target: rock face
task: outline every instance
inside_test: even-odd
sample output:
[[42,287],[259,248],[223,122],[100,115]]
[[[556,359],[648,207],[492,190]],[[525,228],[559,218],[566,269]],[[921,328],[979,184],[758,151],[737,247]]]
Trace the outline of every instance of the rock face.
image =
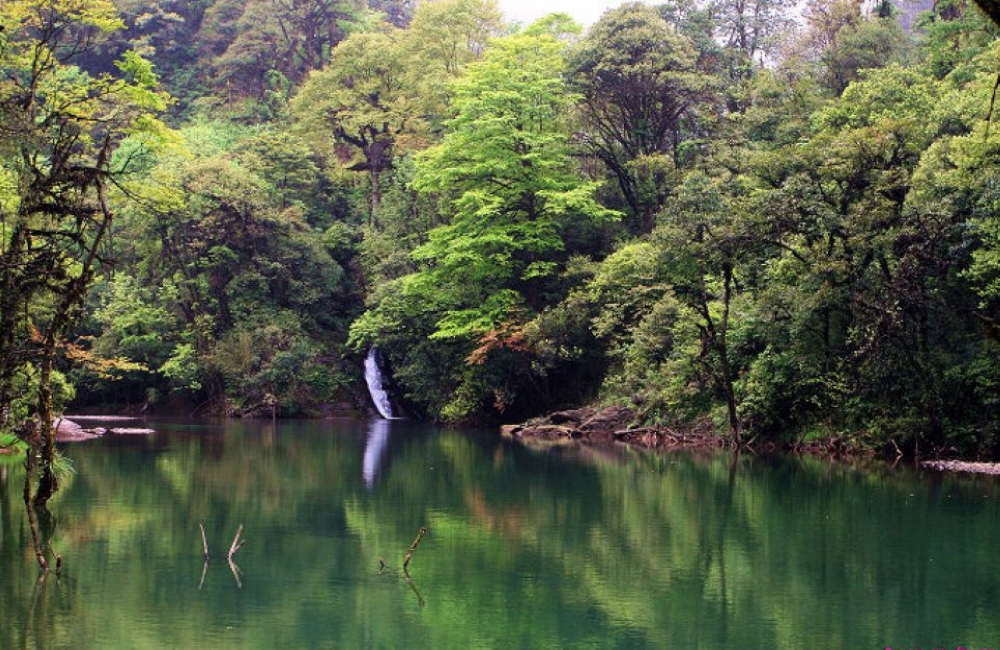
[[502,428],[504,435],[516,438],[555,441],[579,441],[592,444],[608,444],[620,442],[641,447],[659,449],[682,448],[721,448],[725,446],[725,440],[707,428],[696,428],[683,432],[678,432],[665,427],[650,427],[636,426],[636,414],[629,408],[621,406],[610,406],[599,409],[583,408],[555,412],[519,425],[509,425]]

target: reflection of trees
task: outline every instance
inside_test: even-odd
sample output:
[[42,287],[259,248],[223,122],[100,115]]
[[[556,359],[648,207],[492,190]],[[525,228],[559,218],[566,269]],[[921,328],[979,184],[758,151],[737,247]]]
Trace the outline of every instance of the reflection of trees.
[[[663,646],[852,647],[946,629],[982,638],[993,619],[989,597],[1000,589],[989,571],[968,572],[968,565],[990,566],[998,517],[995,499],[965,498],[961,510],[951,505],[972,488],[952,477],[932,489],[901,472],[865,471],[805,460],[774,461],[754,457],[536,452],[463,433],[428,434],[412,424],[394,424],[389,464],[371,489],[363,479],[365,424],[230,424],[226,430],[163,438],[130,439],[69,448],[79,473],[58,495],[60,522],[52,542],[68,560],[62,580],[39,588],[31,615],[33,643],[46,646],[69,644],[98,619],[109,643],[134,647],[203,644],[206,633],[227,620],[227,643],[249,646],[396,646],[417,633],[424,646],[599,645],[612,634],[624,644]],[[23,508],[11,508],[24,468],[17,467],[0,484],[0,611],[27,621],[35,576]],[[248,541],[238,556],[249,577],[241,590],[220,566],[198,591],[196,568],[203,550],[197,523],[204,522],[213,560],[224,557],[236,526],[245,521]],[[425,524],[430,531],[408,565],[413,582],[406,581],[401,567],[415,531]],[[0,625],[0,648],[24,645],[26,629]],[[973,483],[984,495],[998,496],[995,484]],[[965,599],[951,599],[947,589],[960,581]],[[381,557],[397,579],[378,575]],[[162,621],[136,630],[135,620]],[[115,608],[101,606],[114,593]]]
[[[751,458],[636,455],[626,462],[594,457],[584,466],[559,467],[550,454],[536,455],[511,447],[503,455],[485,453],[469,440],[456,436],[438,440],[448,464],[437,473],[415,472],[413,482],[399,470],[411,460],[396,456],[392,476],[396,496],[439,493],[438,509],[426,519],[435,534],[436,559],[422,564],[422,586],[435,600],[454,604],[447,618],[480,620],[482,627],[525,638],[541,629],[576,640],[587,635],[594,608],[601,612],[593,634],[607,633],[606,623],[646,644],[669,647],[692,644],[803,647],[879,642],[884,634],[910,639],[917,630],[933,633],[935,604],[925,602],[922,616],[904,608],[965,573],[965,561],[951,556],[951,568],[928,579],[926,570],[904,564],[948,557],[946,536],[927,534],[955,517],[942,501],[929,508],[902,513],[894,502],[925,488],[903,472],[865,471],[816,461]],[[368,543],[384,546],[385,528],[367,523],[392,515],[377,502],[360,502],[347,518]],[[984,604],[957,617],[955,629],[975,631],[987,610]],[[488,584],[468,585],[483,573],[482,566],[490,567],[486,574],[522,590],[519,598]],[[986,565],[993,519],[982,527],[974,554]],[[892,584],[905,584],[919,596],[883,591]],[[996,589],[992,577],[974,576],[988,593]],[[437,644],[449,641],[436,625],[429,631]],[[563,613],[538,605],[547,602],[563,602]],[[397,533],[392,544],[400,548],[406,541]],[[872,579],[872,572],[883,574],[884,582]],[[461,502],[443,495],[461,493]],[[545,582],[554,571],[560,580]]]

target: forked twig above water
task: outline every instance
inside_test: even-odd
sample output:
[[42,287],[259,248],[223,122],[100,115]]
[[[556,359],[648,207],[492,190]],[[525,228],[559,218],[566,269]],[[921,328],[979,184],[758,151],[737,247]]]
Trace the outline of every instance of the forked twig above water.
[[242,522],[239,526],[227,555],[227,558],[231,563],[233,555],[242,547],[246,540],[241,538],[241,535],[243,528]]

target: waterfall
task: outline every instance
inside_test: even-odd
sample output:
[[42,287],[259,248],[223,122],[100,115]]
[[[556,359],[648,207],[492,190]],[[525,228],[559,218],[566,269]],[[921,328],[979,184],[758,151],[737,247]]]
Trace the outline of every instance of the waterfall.
[[365,377],[372,400],[382,417],[388,419],[393,419],[393,411],[388,394],[384,387],[383,377],[381,369],[378,364],[376,347],[372,347],[369,351],[365,359]]

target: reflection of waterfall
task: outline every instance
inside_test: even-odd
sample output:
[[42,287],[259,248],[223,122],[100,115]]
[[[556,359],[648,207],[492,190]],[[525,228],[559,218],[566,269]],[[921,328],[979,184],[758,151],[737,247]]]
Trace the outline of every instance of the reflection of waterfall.
[[382,417],[389,419],[393,419],[393,411],[388,394],[384,387],[382,372],[377,359],[377,352],[374,346],[369,351],[365,359],[365,377],[372,400]]
[[374,419],[369,422],[368,434],[363,457],[362,475],[366,485],[370,490],[374,485],[380,462],[388,447],[390,424],[388,420],[382,419]]

